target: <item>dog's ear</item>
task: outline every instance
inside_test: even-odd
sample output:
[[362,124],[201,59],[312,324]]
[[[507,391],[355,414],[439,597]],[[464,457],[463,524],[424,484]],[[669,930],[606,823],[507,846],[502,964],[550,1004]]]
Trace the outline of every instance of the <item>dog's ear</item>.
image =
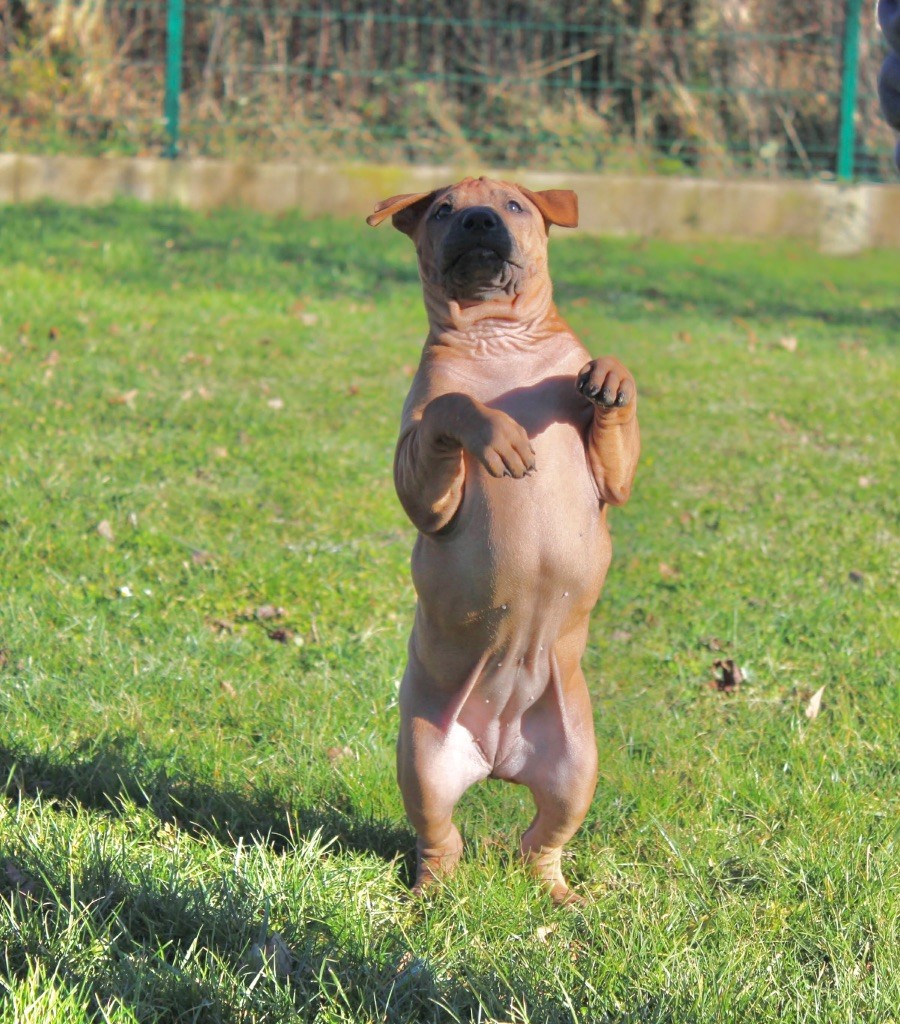
[[548,228],[554,224],[564,227],[578,227],[578,201],[576,193],[570,190],[551,189],[538,192],[533,192],[518,184],[517,187],[540,211]]
[[425,193],[407,194],[392,197],[378,202],[373,213],[366,218],[368,225],[375,227],[390,215],[395,228],[408,235],[412,235],[426,210],[440,190]]

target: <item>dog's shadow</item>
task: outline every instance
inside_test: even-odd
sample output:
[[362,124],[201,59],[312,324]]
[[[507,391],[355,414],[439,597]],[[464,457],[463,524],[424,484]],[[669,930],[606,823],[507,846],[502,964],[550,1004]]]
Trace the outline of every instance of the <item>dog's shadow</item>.
[[[9,828],[0,837],[0,893],[14,917],[40,922],[45,915],[63,920],[87,912],[98,935],[112,922],[109,950],[92,958],[89,975],[63,949],[48,951],[38,928],[22,927],[0,956],[8,980],[28,978],[36,951],[53,976],[67,977],[101,1010],[112,1000],[125,1006],[154,1006],[154,1019],[180,1019],[186,1007],[202,1007],[202,1020],[242,1020],[248,1006],[236,991],[213,981],[203,965],[207,956],[230,968],[258,993],[259,1007],[288,998],[299,1013],[323,1000],[322,982],[378,1008],[384,1024],[446,1020],[442,1007],[453,1006],[458,1019],[474,1019],[486,1009],[498,1016],[509,1001],[493,972],[468,970],[439,976],[427,962],[413,959],[404,928],[382,930],[365,951],[346,935],[341,913],[332,917],[327,899],[295,908],[282,906],[277,921],[268,922],[269,901],[285,901],[286,896],[263,892],[251,873],[171,874],[134,862],[126,866],[115,857],[87,856],[67,868],[54,851],[43,851],[35,838],[20,842]],[[136,804],[176,828],[226,844],[258,842],[287,857],[303,837],[317,836],[332,856],[336,851],[367,853],[389,860],[406,857],[400,874],[412,875],[412,834],[404,827],[346,809],[287,806],[272,793],[228,791],[160,766],[165,761],[128,736],[86,743],[61,756],[0,744],[0,785],[7,801],[38,800],[58,814],[83,809],[128,817]],[[278,984],[259,978],[267,934],[279,927],[290,966]],[[562,1001],[525,981],[518,994],[538,1007],[547,1023],[571,1019]]]
[[160,820],[193,835],[210,836],[222,844],[258,843],[283,853],[299,841],[318,834],[326,844],[339,850],[373,854],[390,862],[406,856],[411,865],[414,837],[406,827],[359,812],[344,799],[337,806],[305,801],[302,796],[288,804],[281,795],[263,788],[240,789],[216,786],[181,768],[173,769],[170,760],[128,736],[118,735],[100,741],[86,740],[63,755],[30,751],[18,745],[0,743],[0,789],[8,798],[18,796],[121,815],[132,805],[149,811]]

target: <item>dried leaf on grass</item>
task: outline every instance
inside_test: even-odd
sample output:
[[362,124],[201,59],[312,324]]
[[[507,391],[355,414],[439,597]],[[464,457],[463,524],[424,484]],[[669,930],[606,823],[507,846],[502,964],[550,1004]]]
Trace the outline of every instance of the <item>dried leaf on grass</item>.
[[723,692],[734,692],[743,681],[744,677],[740,667],[731,659],[716,659],[713,664],[714,676],[710,683],[711,688]]
[[139,393],[138,389],[130,389],[127,391],[119,394],[113,395],[108,398],[109,405],[125,405],[132,408]]
[[25,896],[30,895],[35,886],[34,881],[19,869],[15,862],[9,860],[5,862],[4,873],[10,892]]
[[353,756],[353,750],[349,746],[345,745],[340,747],[336,746],[329,747],[326,752],[329,761],[334,765],[347,758]]
[[268,967],[276,978],[287,978],[293,969],[294,957],[290,948],[278,932],[270,934],[264,943],[254,943],[251,947],[248,954],[248,962],[251,968],[258,971]]
[[258,607],[251,615],[261,621],[265,621],[281,617],[286,613],[283,607],[266,604]]
[[394,974],[395,984],[400,986],[412,983],[420,984],[431,980],[432,976],[430,967],[426,961],[407,951],[401,957],[396,966]]
[[815,720],[819,714],[825,687],[823,685],[813,694],[809,701],[805,710],[806,717],[811,721]]
[[96,532],[105,540],[112,543],[115,539],[115,535],[112,526],[108,520],[104,519],[96,526]]

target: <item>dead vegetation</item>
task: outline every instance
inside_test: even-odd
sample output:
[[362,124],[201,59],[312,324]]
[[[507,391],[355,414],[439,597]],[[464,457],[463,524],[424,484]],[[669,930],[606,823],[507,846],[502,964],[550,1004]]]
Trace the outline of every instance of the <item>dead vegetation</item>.
[[[392,0],[336,0],[316,6],[293,6],[282,0],[232,3],[193,0],[185,12],[181,150],[189,154],[290,158],[306,156],[530,166],[706,174],[807,175],[833,172],[837,142],[845,2],[833,0],[811,6],[798,0],[604,0],[454,0],[440,7]],[[0,13],[0,145],[9,150],[158,153],[166,142],[163,114],[167,0],[12,0]],[[879,118],[874,85],[882,49],[868,4],[861,37],[857,170],[874,176],[888,172],[889,134]]]

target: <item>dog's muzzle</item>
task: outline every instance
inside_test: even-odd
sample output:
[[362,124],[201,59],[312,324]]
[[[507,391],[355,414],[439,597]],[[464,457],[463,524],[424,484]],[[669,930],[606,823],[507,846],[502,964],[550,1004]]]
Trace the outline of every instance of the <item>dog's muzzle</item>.
[[479,300],[514,293],[520,270],[517,244],[499,214],[489,206],[479,206],[465,209],[459,212],[444,242],[441,261],[445,288],[449,297],[459,300]]

